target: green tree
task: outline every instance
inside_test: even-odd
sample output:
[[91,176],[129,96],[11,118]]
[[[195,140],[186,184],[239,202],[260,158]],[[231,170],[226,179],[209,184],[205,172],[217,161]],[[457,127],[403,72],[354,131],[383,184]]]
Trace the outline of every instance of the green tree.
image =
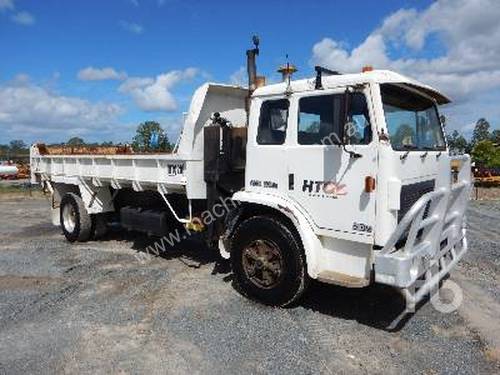
[[485,119],[484,118],[480,118],[476,123],[473,133],[471,142],[473,146],[474,145],[478,144],[480,142],[485,141],[490,139],[490,134],[489,130],[490,126],[489,122]]
[[27,145],[21,140],[12,140],[9,145],[10,152],[13,154],[27,153]]
[[0,158],[8,157],[7,156],[10,150],[8,145],[0,145]]
[[496,144],[499,144],[500,146],[500,129],[496,129],[492,131],[491,136],[491,141]]
[[[170,144],[169,139],[166,133],[158,122],[154,121],[146,121],[138,126],[135,137],[133,139],[132,146],[135,152],[140,152],[157,151],[155,152],[164,151],[169,151],[172,149],[172,145]],[[157,142],[151,142],[156,138]]]
[[454,130],[447,138],[449,148],[452,153],[457,154],[461,154],[465,153],[468,148],[468,143],[466,139],[456,130]]
[[452,153],[455,152],[456,152],[456,142],[460,134],[459,133],[457,130],[455,130],[450,134],[446,134],[447,143],[449,148]]
[[478,142],[474,147],[472,151],[472,157],[478,166],[482,166],[491,168],[496,167],[500,167],[500,150],[494,146],[493,142],[487,140]]
[[465,137],[461,135],[460,134],[456,141],[456,149],[460,154],[467,153],[469,148],[469,144]]
[[78,137],[72,137],[67,141],[67,145],[74,146],[81,146],[85,144],[85,142],[82,138]]

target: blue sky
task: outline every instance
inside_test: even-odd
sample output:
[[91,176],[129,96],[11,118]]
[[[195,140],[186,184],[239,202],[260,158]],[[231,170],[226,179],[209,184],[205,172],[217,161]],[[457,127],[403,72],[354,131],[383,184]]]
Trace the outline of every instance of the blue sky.
[[432,84],[456,99],[456,104],[444,109],[449,118],[449,127],[470,133],[473,123],[481,116],[486,117],[494,127],[498,127],[500,115],[500,32],[498,6],[488,0],[402,1],[251,1],[114,0],[110,1],[0,0],[0,144],[19,137],[29,143],[34,141],[61,142],[76,134],[89,141],[130,141],[138,122],[158,119],[174,139],[178,134],[183,112],[188,109],[191,92],[205,81],[240,82],[245,61],[245,49],[249,47],[251,34],[258,33],[261,39],[261,54],[258,61],[259,72],[274,80],[279,80],[275,71],[287,54],[299,69],[298,77],[312,76],[312,65],[318,63],[346,72],[359,70],[362,65],[371,64],[378,68],[390,68]]

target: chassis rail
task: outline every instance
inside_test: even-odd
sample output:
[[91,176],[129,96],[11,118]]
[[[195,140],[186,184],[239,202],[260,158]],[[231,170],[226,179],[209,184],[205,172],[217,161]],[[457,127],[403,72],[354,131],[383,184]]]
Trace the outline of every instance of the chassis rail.
[[438,287],[439,283],[451,270],[467,251],[467,245],[465,223],[465,212],[470,193],[471,184],[470,159],[468,155],[451,158],[459,163],[460,167],[455,177],[457,181],[450,181],[450,187],[443,187],[422,196],[405,215],[384,247],[375,254],[375,281],[384,284],[393,286],[400,289],[406,301],[407,310],[413,310],[418,302]]

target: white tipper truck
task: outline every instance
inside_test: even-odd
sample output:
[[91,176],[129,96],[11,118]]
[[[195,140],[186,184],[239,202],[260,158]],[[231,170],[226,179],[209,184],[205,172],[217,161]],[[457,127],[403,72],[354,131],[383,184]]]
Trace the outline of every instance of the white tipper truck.
[[32,182],[41,184],[51,195],[53,224],[60,225],[68,241],[86,241],[103,232],[110,221],[119,222],[123,227],[161,238],[180,227],[204,232],[209,243],[218,248],[222,256],[229,259],[238,288],[250,298],[270,305],[287,306],[299,300],[311,279],[358,289],[376,283],[390,285],[401,291],[409,307],[413,307],[435,288],[467,251],[465,212],[471,188],[470,156],[450,156],[437,106],[450,100],[435,89],[392,71],[366,69],[358,74],[341,74],[316,66],[316,75],[309,79],[292,80],[293,65],[281,68],[285,81],[267,86],[256,74],[255,56],[259,54],[258,39],[254,39],[255,47],[247,51],[249,88],[210,83],[202,85],[194,93],[180,139],[173,152],[152,154],[126,153],[102,154],[54,153],[37,144],[31,147]]

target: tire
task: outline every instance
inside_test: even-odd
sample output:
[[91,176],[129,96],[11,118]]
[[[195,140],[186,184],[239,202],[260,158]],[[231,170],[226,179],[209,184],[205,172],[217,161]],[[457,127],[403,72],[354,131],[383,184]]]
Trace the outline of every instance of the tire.
[[256,216],[245,220],[239,225],[231,240],[231,264],[236,285],[240,292],[252,299],[267,305],[286,307],[295,304],[304,293],[309,283],[304,252],[300,243],[287,226],[276,218],[265,216]]
[[88,241],[91,237],[94,230],[93,221],[91,217],[88,213],[82,200],[79,196],[73,193],[68,193],[63,196],[60,207],[60,221],[61,227],[66,238],[69,242],[73,242],[77,241],[82,242]]

